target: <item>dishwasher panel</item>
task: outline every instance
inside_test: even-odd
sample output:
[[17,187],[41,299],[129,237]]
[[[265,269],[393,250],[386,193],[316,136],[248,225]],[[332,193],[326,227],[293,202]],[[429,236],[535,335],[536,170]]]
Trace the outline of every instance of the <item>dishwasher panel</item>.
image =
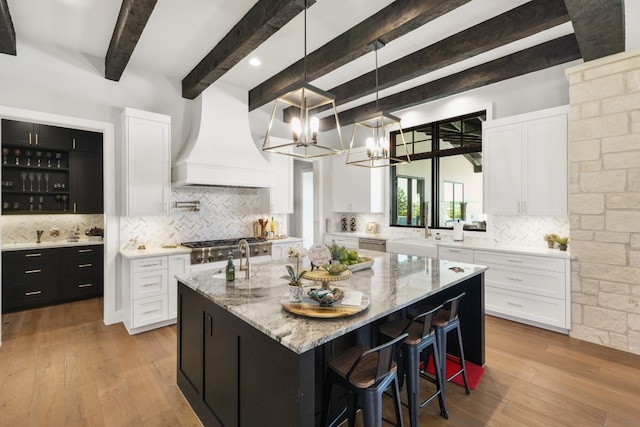
[[386,240],[379,239],[363,238],[359,238],[359,249],[375,251],[386,252]]

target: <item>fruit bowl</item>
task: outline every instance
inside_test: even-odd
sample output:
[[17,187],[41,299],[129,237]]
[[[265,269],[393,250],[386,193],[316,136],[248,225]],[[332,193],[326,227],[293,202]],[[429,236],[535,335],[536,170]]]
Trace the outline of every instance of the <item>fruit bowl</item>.
[[350,264],[347,268],[353,272],[358,271],[365,269],[371,268],[374,262],[374,259],[369,257],[359,257],[362,261],[355,264]]
[[337,262],[333,262],[333,263],[323,265],[323,269],[324,269],[331,275],[335,276],[339,275],[343,272],[349,268],[347,266]]
[[334,288],[333,290],[329,289],[313,289],[308,292],[309,297],[315,301],[319,302],[320,306],[330,306],[339,301],[344,297],[343,291],[338,288]]

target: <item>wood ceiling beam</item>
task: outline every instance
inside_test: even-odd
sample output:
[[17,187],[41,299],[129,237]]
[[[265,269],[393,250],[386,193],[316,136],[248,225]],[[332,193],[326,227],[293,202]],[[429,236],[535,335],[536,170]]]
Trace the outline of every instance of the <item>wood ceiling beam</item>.
[[[193,99],[245,57],[302,11],[305,7],[305,1],[299,0],[259,0],[245,15],[182,81],[182,96],[189,99]],[[317,0],[306,0],[307,7],[311,6]]]
[[[379,40],[386,44],[470,1],[471,0],[404,0],[396,1],[332,40],[307,56],[307,81],[312,81],[371,51],[373,42]],[[251,90],[249,94],[249,110],[253,110],[273,100],[278,96],[288,91],[303,80],[304,68],[304,58],[287,68]]]
[[15,55],[17,54],[16,45],[16,37],[15,32],[7,2],[7,0],[0,0],[0,53]]
[[625,50],[625,33],[624,0],[564,0],[572,22],[584,61],[589,61],[621,52]]
[[[570,34],[501,58],[482,64],[452,75],[380,99],[378,103],[381,110],[392,112],[446,97],[494,83],[551,67],[581,58],[580,50],[574,34]],[[341,112],[338,119],[341,126],[349,125],[376,112],[375,101],[355,108]],[[331,116],[320,120],[320,128],[324,131],[336,128],[335,118]]]
[[[563,0],[534,0],[433,44],[382,67],[378,67],[378,88],[382,90],[472,57],[490,50],[524,38],[569,21],[569,16]],[[341,105],[375,92],[375,69],[329,90],[336,98],[336,105]],[[290,107],[283,110],[283,120],[288,123],[291,117],[300,110]],[[318,108],[314,113],[318,113],[328,108]]]
[[115,81],[119,81],[128,63],[147,22],[158,0],[123,0],[119,14],[105,59],[105,78]]

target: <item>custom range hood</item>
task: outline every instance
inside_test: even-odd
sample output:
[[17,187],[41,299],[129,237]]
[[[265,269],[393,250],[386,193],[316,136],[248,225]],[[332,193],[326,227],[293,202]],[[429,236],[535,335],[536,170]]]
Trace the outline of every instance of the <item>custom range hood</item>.
[[218,81],[210,86],[193,101],[193,115],[191,131],[179,159],[172,168],[172,177],[173,185],[180,186],[196,185],[209,186],[250,187],[254,188],[275,186],[275,177],[273,169],[263,156],[254,142],[250,132],[246,90]]

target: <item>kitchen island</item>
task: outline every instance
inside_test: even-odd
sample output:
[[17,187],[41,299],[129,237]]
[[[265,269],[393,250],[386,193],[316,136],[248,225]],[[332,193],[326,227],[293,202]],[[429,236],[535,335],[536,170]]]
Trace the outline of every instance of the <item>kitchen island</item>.
[[373,345],[377,343],[377,324],[393,317],[405,315],[406,309],[414,304],[427,302],[436,305],[465,291],[460,314],[467,360],[480,365],[484,365],[484,324],[483,273],[486,267],[396,254],[366,252],[375,261],[372,268],[353,273],[350,279],[337,285],[362,292],[371,298],[367,309],[353,316],[330,319],[307,318],[291,314],[283,309],[281,302],[288,294],[287,282],[284,278],[286,262],[274,262],[252,266],[252,279],[244,279],[244,272],[237,271],[235,282],[227,283],[217,269],[178,277],[178,350],[177,383],[188,401],[206,426],[256,426],[271,425],[306,426],[319,425],[325,362],[334,353],[355,344]]

